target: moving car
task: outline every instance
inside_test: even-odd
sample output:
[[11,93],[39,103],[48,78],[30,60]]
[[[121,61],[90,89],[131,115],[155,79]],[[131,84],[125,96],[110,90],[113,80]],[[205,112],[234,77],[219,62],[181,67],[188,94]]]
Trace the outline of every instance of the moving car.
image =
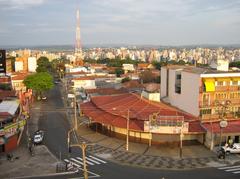
[[240,153],[240,143],[235,143],[231,146],[225,146],[221,148],[226,152],[226,154],[235,153]]
[[44,131],[40,130],[36,131],[34,134],[33,141],[35,145],[37,144],[41,144],[43,140],[44,136]]

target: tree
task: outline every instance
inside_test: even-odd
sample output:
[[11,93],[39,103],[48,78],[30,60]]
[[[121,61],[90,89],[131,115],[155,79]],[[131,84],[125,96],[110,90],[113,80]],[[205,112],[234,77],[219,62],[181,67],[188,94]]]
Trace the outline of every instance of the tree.
[[231,62],[229,65],[229,67],[235,67],[240,68],[240,61],[233,61],[235,62]]
[[121,82],[122,83],[123,83],[127,82],[131,80],[129,77],[125,77],[127,78],[123,78]]
[[116,68],[115,71],[116,76],[119,77],[123,74],[124,74],[124,70],[121,68]]
[[155,59],[152,63],[152,64],[156,69],[161,70],[161,66],[162,66],[161,62],[155,61]]
[[51,70],[51,63],[50,63],[48,58],[46,57],[40,57],[37,61],[37,66],[38,66],[36,70],[38,73],[43,72],[50,72]]
[[23,82],[25,86],[29,89],[31,89],[35,91],[37,95],[37,96],[42,95],[42,92],[52,89],[54,85],[53,83],[53,79],[51,75],[49,73],[45,72],[40,72],[42,73],[36,73],[32,75],[29,75]]

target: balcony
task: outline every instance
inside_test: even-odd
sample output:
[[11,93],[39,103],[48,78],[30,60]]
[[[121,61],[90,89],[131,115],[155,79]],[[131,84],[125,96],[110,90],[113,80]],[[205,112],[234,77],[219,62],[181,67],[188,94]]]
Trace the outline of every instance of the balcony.
[[[240,86],[215,86],[215,92],[228,92],[226,91],[230,92],[233,92],[240,91]],[[205,87],[204,86],[200,86],[199,89],[199,93],[205,93],[206,91]]]

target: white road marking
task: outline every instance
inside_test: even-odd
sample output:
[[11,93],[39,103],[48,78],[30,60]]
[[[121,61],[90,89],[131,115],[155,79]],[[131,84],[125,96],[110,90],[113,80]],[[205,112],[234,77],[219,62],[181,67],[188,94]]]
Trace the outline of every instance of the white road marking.
[[70,160],[77,162],[79,164],[83,165],[83,163],[82,162],[77,160],[73,158],[70,158]]
[[91,156],[90,157],[98,161],[104,163],[108,163],[104,161],[95,157]]
[[231,169],[240,167],[240,165],[236,165],[238,166],[231,166],[218,168],[218,169],[223,170],[227,169]]
[[234,169],[229,169],[224,171],[230,172],[231,171],[235,171],[240,170],[240,168],[232,168]]
[[[94,165],[95,164],[86,160],[86,163],[90,165]],[[78,159],[82,161],[83,161],[83,159],[79,157],[75,157]]]
[[101,164],[99,162],[92,159],[88,157],[86,157],[86,159],[96,164]]

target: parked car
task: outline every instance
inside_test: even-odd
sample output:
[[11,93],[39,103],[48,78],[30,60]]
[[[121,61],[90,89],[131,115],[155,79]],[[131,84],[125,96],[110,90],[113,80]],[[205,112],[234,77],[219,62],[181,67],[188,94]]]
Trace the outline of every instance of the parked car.
[[44,95],[41,99],[44,101],[48,100],[47,99],[46,95],[45,97]]
[[240,143],[235,143],[231,146],[225,146],[221,148],[225,151],[226,154],[235,153],[240,153]]
[[37,144],[41,144],[43,142],[44,136],[44,131],[43,130],[39,130],[34,133],[33,141],[35,145]]

